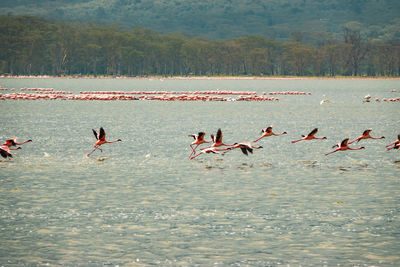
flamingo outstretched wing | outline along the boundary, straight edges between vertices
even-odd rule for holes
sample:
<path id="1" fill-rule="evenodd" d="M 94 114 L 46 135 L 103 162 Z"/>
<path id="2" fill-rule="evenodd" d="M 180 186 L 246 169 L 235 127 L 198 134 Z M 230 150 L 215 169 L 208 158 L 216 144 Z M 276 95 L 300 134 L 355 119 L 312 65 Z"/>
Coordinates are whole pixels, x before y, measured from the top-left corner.
<path id="1" fill-rule="evenodd" d="M 106 134 L 102 126 L 100 129 L 99 136 L 99 140 L 100 140 L 104 141 L 106 137 Z"/>
<path id="2" fill-rule="evenodd" d="M 318 132 L 318 128 L 314 128 L 308 135 L 309 136 L 313 136 L 314 135 Z"/>
<path id="3" fill-rule="evenodd" d="M 92 129 L 94 135 L 97 141 L 99 139 L 98 132 L 97 134 L 96 130 Z"/>
<path id="4" fill-rule="evenodd" d="M 222 142 L 222 137 L 223 137 L 221 129 L 218 129 L 216 137 L 215 141 L 216 139 L 216 142 Z"/>

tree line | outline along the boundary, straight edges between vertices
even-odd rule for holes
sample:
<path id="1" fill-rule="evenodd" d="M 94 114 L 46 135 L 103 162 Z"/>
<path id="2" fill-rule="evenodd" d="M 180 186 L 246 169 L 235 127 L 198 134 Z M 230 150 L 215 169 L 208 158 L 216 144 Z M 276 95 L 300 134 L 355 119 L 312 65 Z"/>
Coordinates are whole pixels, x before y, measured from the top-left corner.
<path id="1" fill-rule="evenodd" d="M 29 16 L 9 16 L 0 16 L 0 75 L 100 75 L 147 76 L 151 75 L 174 76 L 288 76 L 400 76 L 400 40 L 384 43 L 375 43 L 364 39 L 360 29 L 349 27 L 343 27 L 343 40 L 324 40 L 316 44 L 308 44 L 300 35 L 293 35 L 293 42 L 279 42 L 263 36 L 250 35 L 238 38 L 214 40 L 174 33 L 164 34 L 158 33 L 146 28 L 137 27 L 127 30 L 116 24 L 110 25 L 103 25 L 93 22 L 82 24 L 67 22 L 52 22 L 41 18 Z"/>

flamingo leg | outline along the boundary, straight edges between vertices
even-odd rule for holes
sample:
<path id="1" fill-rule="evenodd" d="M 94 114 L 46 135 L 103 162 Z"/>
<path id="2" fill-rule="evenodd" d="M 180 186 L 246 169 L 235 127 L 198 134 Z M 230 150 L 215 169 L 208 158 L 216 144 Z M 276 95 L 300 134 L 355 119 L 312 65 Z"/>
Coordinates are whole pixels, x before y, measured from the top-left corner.
<path id="1" fill-rule="evenodd" d="M 191 155 L 190 153 L 189 158 L 196 153 L 195 150 L 199 145 L 195 145 L 197 146 L 193 148 L 193 145 L 190 145 L 190 146 L 192 150 Z"/>
<path id="2" fill-rule="evenodd" d="M 202 154 L 203 154 L 203 152 L 199 152 L 198 154 L 188 158 L 191 160 L 195 158 Z"/>
<path id="3" fill-rule="evenodd" d="M 295 143 L 306 139 L 302 138 L 298 140 L 291 141 L 291 143 Z"/>
<path id="4" fill-rule="evenodd" d="M 350 148 L 350 147 L 347 149 L 352 150 L 359 150 L 363 149 L 363 147 L 357 148 Z"/>
<path id="5" fill-rule="evenodd" d="M 330 154 L 334 153 L 340 150 L 339 148 L 335 150 L 324 154 L 326 156 Z"/>
<path id="6" fill-rule="evenodd" d="M 347 143 L 350 144 L 351 144 L 357 141 L 358 142 L 362 139 L 358 138 L 350 142 Z"/>
<path id="7" fill-rule="evenodd" d="M 95 146 L 95 147 L 91 152 L 87 154 L 87 157 L 89 157 L 92 153 L 98 149 L 101 151 L 103 151 L 98 147 L 100 146 Z"/>
<path id="8" fill-rule="evenodd" d="M 257 142 L 263 138 L 265 136 L 261 136 L 261 137 L 254 141 L 252 142 Z"/>

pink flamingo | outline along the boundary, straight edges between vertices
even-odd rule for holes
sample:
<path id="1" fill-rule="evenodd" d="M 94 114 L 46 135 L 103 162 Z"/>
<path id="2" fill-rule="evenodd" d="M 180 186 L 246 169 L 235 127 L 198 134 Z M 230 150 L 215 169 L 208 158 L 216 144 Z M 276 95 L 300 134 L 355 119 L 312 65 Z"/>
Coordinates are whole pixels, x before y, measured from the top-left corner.
<path id="1" fill-rule="evenodd" d="M 201 149 L 201 150 L 198 154 L 191 157 L 189 158 L 192 159 L 193 159 L 201 155 L 202 154 L 209 153 L 218 154 L 222 154 L 218 151 L 224 150 L 222 149 L 218 149 L 215 147 L 209 147 L 205 148 Z"/>
<path id="2" fill-rule="evenodd" d="M 119 139 L 112 141 L 107 141 L 105 140 L 106 136 L 106 134 L 103 128 L 101 126 L 99 133 L 97 133 L 93 128 L 92 130 L 97 140 L 94 145 L 94 149 L 88 154 L 87 153 L 88 158 L 94 151 L 98 149 L 102 152 L 102 149 L 100 149 L 100 146 L 107 143 L 113 143 L 122 141 L 123 140 Z"/>
<path id="3" fill-rule="evenodd" d="M 32 142 L 32 140 L 27 140 L 23 142 L 19 143 L 15 141 L 17 141 L 17 137 L 12 137 L 14 138 L 11 138 L 7 140 L 6 141 L 3 145 L 3 146 L 12 147 L 17 145 L 21 145 L 29 142 Z"/>
<path id="4" fill-rule="evenodd" d="M 398 139 L 392 143 L 388 145 L 384 146 L 387 148 L 387 152 L 388 151 L 392 149 L 399 149 L 400 147 L 400 133 L 398 136 Z"/>
<path id="5" fill-rule="evenodd" d="M 252 142 L 256 142 L 265 137 L 272 136 L 277 136 L 287 134 L 287 132 L 285 132 L 285 131 L 278 134 L 274 133 L 272 130 L 272 126 L 270 126 L 266 128 L 261 130 L 262 135 L 261 137 L 254 141 Z"/>
<path id="6" fill-rule="evenodd" d="M 384 136 L 378 137 L 372 137 L 370 134 L 370 133 L 372 130 L 373 129 L 368 129 L 364 131 L 363 134 L 354 140 L 348 143 L 351 144 L 357 141 L 358 142 L 363 139 L 382 139 L 386 138 Z"/>
<path id="7" fill-rule="evenodd" d="M 190 144 L 191 150 L 192 148 L 192 152 L 189 157 L 190 158 L 194 153 L 195 155 L 195 149 L 200 145 L 204 143 L 208 143 L 211 141 L 206 141 L 204 140 L 205 134 L 204 132 L 198 132 L 200 133 L 196 134 L 189 135 L 189 137 L 193 137 L 195 141 L 194 141 Z M 193 148 L 194 144 L 196 146 Z"/>
<path id="8" fill-rule="evenodd" d="M 347 139 L 344 139 L 341 143 L 337 144 L 334 146 L 333 145 L 333 149 L 335 147 L 339 147 L 333 151 L 326 153 L 324 154 L 327 155 L 334 153 L 338 151 L 353 150 L 360 150 L 366 148 L 364 147 L 355 148 L 351 148 L 348 146 L 348 142 L 349 138 L 345 138 Z"/>
<path id="9" fill-rule="evenodd" d="M 302 138 L 298 140 L 290 141 L 293 143 L 294 143 L 304 140 L 321 139 L 328 139 L 325 137 L 315 137 L 314 135 L 318 132 L 318 128 L 313 129 L 307 136 L 302 135 L 303 138 Z"/>
<path id="10" fill-rule="evenodd" d="M 254 146 L 249 142 L 244 142 L 240 143 L 234 143 L 233 146 L 225 149 L 222 149 L 219 151 L 224 150 L 229 150 L 223 153 L 224 154 L 231 150 L 238 148 L 240 148 L 243 153 L 243 154 L 248 155 L 248 152 L 253 153 L 253 149 L 260 149 L 264 147 L 260 146 Z"/>
<path id="11" fill-rule="evenodd" d="M 217 134 L 214 138 L 214 136 L 215 135 L 211 134 L 211 138 L 213 143 L 210 147 L 204 148 L 201 150 L 206 149 L 212 147 L 228 146 L 232 146 L 234 144 L 226 144 L 222 142 L 223 135 L 221 129 L 218 129 Z"/>
<path id="12" fill-rule="evenodd" d="M 2 145 L 0 148 L 0 155 L 4 158 L 8 158 L 10 161 L 12 157 L 13 157 L 10 150 L 16 150 L 21 149 L 20 147 L 12 148 L 8 147 L 10 146 Z"/>

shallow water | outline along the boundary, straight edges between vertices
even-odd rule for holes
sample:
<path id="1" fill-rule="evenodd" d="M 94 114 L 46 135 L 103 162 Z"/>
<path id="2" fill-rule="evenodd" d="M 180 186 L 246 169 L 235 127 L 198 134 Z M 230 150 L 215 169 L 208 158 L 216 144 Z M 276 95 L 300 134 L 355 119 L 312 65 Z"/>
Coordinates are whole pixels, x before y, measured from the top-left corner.
<path id="1" fill-rule="evenodd" d="M 290 90 L 311 92 L 312 96 L 280 96 L 280 102 L 169 102 L 147 101 L 0 101 L 1 141 L 13 136 L 34 140 L 13 153 L 13 160 L 0 160 L 0 264 L 7 266 L 36 265 L 97 265 L 226 266 L 273 266 L 281 264 L 312 266 L 331 265 L 360 266 L 396 266 L 400 264 L 400 210 L 400 151 L 385 151 L 385 145 L 394 141 L 400 132 L 400 103 L 362 103 L 366 94 L 380 98 L 398 97 L 391 89 L 400 89 L 400 81 L 392 80 L 210 80 L 110 79 L 0 79 L 0 85 L 7 88 L 38 87 L 72 91 L 107 90 L 162 90 L 179 91 L 224 90 L 265 92 Z M 288 135 L 265 138 L 258 142 L 263 148 L 246 157 L 238 149 L 225 155 L 201 155 L 195 160 L 188 160 L 191 139 L 186 135 L 203 131 L 209 135 L 221 127 L 227 143 L 256 140 L 262 128 L 272 124 L 276 132 L 287 131 Z M 324 157 L 332 146 L 346 137 L 356 138 L 367 128 L 374 128 L 370 135 L 387 137 L 382 140 L 363 140 L 353 146 L 366 146 L 365 150 L 340 152 Z M 104 126 L 109 140 L 121 138 L 123 142 L 103 145 L 103 152 L 97 151 L 87 158 L 95 140 L 91 130 Z M 315 128 L 319 128 L 319 135 L 329 139 L 289 143 Z M 327 98 L 333 103 L 320 105 L 322 98 Z"/>

